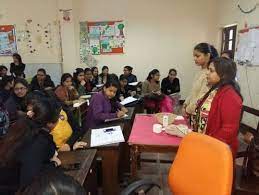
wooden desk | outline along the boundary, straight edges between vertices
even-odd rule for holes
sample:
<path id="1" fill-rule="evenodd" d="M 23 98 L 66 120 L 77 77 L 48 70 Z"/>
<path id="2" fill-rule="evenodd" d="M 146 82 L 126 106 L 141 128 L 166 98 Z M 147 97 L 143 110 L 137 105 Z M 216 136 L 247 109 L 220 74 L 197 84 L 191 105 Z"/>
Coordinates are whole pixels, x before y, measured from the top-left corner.
<path id="1" fill-rule="evenodd" d="M 96 167 L 96 163 L 95 159 L 97 150 L 93 149 L 89 150 L 82 150 L 66 152 L 61 152 L 57 155 L 61 161 L 63 165 L 69 164 L 80 163 L 80 168 L 79 170 L 67 171 L 64 173 L 71 176 L 81 184 L 85 189 L 87 193 L 97 194 L 97 185 L 96 170 L 95 172 Z"/>
<path id="2" fill-rule="evenodd" d="M 131 134 L 128 142 L 131 147 L 131 175 L 133 178 L 136 177 L 137 173 L 137 166 L 138 158 L 142 152 L 161 153 L 169 153 L 176 152 L 178 149 L 181 139 L 181 138 L 169 135 L 168 135 L 164 132 L 157 134 L 153 133 L 153 124 L 158 123 L 154 115 L 143 114 L 139 114 L 137 115 L 136 115 Z M 180 121 L 175 121 L 175 124 L 187 124 L 186 121 L 182 120 Z"/>
<path id="3" fill-rule="evenodd" d="M 123 169 L 121 165 L 121 160 L 118 159 L 122 159 L 119 154 L 123 154 L 124 148 L 123 146 L 128 143 L 118 143 L 114 144 L 106 145 L 102 146 L 94 147 L 94 149 L 97 149 L 97 156 L 102 158 L 102 164 L 103 194 L 106 195 L 115 195 L 119 194 L 119 170 Z M 128 117 L 124 119 L 107 123 L 102 124 L 96 128 L 103 128 L 113 126 L 117 126 L 119 125 L 123 131 L 124 137 L 126 141 L 131 128 L 128 124 L 134 116 L 134 108 L 129 108 L 128 111 L 129 109 Z M 86 132 L 87 133 L 83 136 L 82 141 L 88 142 L 88 146 L 90 149 L 91 137 L 91 130 L 90 130 Z"/>

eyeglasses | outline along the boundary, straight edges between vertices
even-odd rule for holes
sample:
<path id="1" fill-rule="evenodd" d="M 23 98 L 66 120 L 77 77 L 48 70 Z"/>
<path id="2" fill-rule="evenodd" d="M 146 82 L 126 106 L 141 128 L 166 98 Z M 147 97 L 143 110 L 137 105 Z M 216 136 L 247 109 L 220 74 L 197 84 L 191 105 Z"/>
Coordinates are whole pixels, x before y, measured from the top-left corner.
<path id="1" fill-rule="evenodd" d="M 17 91 L 15 92 L 20 91 L 24 91 L 28 88 L 24 87 L 20 87 L 22 88 L 14 88 L 14 91 Z"/>

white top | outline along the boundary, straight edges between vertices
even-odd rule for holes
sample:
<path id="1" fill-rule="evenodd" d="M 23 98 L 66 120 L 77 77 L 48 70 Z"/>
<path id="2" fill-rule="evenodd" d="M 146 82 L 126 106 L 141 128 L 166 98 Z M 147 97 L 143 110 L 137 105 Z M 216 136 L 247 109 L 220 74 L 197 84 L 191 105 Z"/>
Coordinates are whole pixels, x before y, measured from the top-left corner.
<path id="1" fill-rule="evenodd" d="M 186 112 L 194 115 L 197 104 L 197 101 L 203 97 L 209 90 L 208 84 L 207 81 L 207 73 L 208 69 L 202 69 L 202 70 L 198 72 L 195 76 L 192 87 L 192 89 L 189 95 L 186 99 L 184 104 L 186 104 Z"/>

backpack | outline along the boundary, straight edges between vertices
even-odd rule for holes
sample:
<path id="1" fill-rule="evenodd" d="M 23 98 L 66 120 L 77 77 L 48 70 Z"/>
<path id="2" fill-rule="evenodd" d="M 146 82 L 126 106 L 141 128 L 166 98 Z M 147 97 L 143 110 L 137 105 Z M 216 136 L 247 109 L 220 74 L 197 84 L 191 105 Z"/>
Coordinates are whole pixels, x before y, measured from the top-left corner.
<path id="1" fill-rule="evenodd" d="M 7 111 L 3 105 L 0 105 L 0 137 L 4 136 L 7 132 L 9 127 L 10 122 L 9 120 L 9 116 Z"/>

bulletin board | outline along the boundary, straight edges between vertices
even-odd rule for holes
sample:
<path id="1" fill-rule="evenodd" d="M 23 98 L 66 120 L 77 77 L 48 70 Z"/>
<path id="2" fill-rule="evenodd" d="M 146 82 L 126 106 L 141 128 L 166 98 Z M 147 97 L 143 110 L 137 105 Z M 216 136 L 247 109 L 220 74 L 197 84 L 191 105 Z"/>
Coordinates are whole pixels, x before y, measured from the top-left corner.
<path id="1" fill-rule="evenodd" d="M 12 55 L 12 54 L 17 52 L 17 47 L 16 40 L 15 29 L 14 25 L 0 25 L 0 56 L 5 56 Z"/>
<path id="2" fill-rule="evenodd" d="M 238 40 L 236 52 L 235 56 L 235 60 L 241 65 L 250 65 L 255 66 L 259 65 L 259 27 L 252 27 L 254 28 L 243 29 L 245 30 L 240 30 L 238 36 Z"/>
<path id="3" fill-rule="evenodd" d="M 92 55 L 114 54 L 120 54 L 124 53 L 125 37 L 125 25 L 123 21 L 109 21 L 105 22 L 87 22 L 87 26 L 89 43 L 90 50 Z"/>

